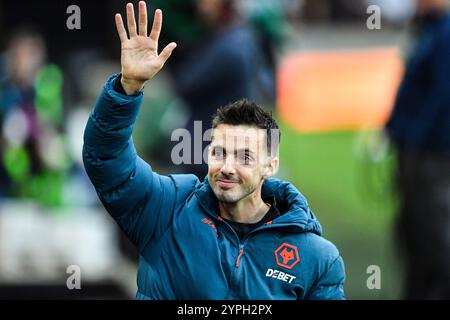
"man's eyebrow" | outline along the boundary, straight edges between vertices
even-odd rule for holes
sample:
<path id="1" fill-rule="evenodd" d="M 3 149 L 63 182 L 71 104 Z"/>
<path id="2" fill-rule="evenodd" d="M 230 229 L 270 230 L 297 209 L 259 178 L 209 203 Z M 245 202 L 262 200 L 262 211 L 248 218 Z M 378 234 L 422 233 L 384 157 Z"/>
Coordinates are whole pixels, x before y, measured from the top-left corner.
<path id="1" fill-rule="evenodd" d="M 252 155 L 256 155 L 254 154 L 256 153 L 248 148 L 243 148 L 235 150 L 235 153 L 247 153 Z M 212 148 L 219 148 L 225 151 L 227 150 L 222 146 L 220 145 L 211 145 Z"/>
<path id="2" fill-rule="evenodd" d="M 213 149 L 220 149 L 224 151 L 225 151 L 225 148 L 223 146 L 219 145 L 216 145 L 212 144 L 209 146 Z"/>
<path id="3" fill-rule="evenodd" d="M 241 148 L 243 149 L 239 149 L 235 152 L 242 152 L 254 155 L 256 153 L 254 152 L 248 148 Z"/>

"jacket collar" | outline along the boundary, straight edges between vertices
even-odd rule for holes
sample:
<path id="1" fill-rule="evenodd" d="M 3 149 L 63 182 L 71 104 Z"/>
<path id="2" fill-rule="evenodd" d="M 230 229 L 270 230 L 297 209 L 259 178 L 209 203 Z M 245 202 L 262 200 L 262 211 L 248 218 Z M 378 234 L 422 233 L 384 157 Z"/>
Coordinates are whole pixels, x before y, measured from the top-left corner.
<path id="1" fill-rule="evenodd" d="M 311 232 L 322 235 L 322 227 L 309 207 L 306 199 L 291 183 L 277 179 L 271 178 L 264 181 L 262 189 L 262 198 L 267 199 L 274 198 L 277 208 L 282 215 L 274 219 L 270 227 L 284 227 L 292 229 L 295 232 Z M 214 218 L 218 220 L 219 214 L 217 199 L 210 185 L 207 176 L 201 184 L 200 184 L 195 193 L 201 205 L 206 212 Z"/>

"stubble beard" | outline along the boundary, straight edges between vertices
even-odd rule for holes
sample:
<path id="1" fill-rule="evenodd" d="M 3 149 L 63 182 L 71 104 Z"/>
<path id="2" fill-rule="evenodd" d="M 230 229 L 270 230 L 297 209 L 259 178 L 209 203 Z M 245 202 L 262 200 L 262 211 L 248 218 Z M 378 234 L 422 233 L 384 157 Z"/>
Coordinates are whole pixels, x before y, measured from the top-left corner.
<path id="1" fill-rule="evenodd" d="M 258 187 L 258 184 L 254 185 L 247 186 L 247 187 L 240 190 L 237 194 L 233 194 L 236 190 L 225 191 L 227 190 L 221 190 L 221 189 L 216 183 L 216 187 L 215 187 L 217 191 L 214 191 L 214 192 L 216 196 L 219 201 L 228 204 L 234 204 L 254 193 Z M 227 194 L 229 191 L 231 194 Z M 235 188 L 238 187 L 237 185 Z M 239 186 L 240 187 L 243 185 Z"/>

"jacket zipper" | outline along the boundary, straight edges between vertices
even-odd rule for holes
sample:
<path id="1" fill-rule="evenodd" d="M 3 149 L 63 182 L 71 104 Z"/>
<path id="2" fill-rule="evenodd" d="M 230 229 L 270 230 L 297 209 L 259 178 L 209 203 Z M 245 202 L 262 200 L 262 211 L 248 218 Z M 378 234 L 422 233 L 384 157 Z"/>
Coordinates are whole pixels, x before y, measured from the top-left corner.
<path id="1" fill-rule="evenodd" d="M 236 238 L 239 245 L 239 252 L 235 264 L 235 271 L 232 277 L 232 281 L 231 286 L 233 288 L 238 285 L 240 277 L 242 272 L 242 268 L 240 268 L 241 263 L 241 259 L 244 254 L 244 244 L 250 235 L 257 232 L 274 227 L 273 225 L 267 225 L 265 224 L 251 231 L 241 240 L 234 229 L 225 221 L 219 217 L 215 218 L 220 221 L 226 225 L 229 230 L 233 233 Z M 227 299 L 231 298 L 237 298 L 231 295 L 232 291 L 230 290 L 227 296 Z M 214 215 L 210 214 L 213 218 L 214 218 Z"/>
<path id="2" fill-rule="evenodd" d="M 239 245 L 239 251 L 238 256 L 235 263 L 235 267 L 238 268 L 239 268 L 239 266 L 240 260 L 243 254 L 244 254 L 243 249 L 243 243 L 242 243 L 234 229 L 225 221 L 219 217 L 219 219 L 218 220 L 223 222 L 232 232 L 236 237 L 238 241 Z"/>
<path id="3" fill-rule="evenodd" d="M 244 252 L 243 251 L 243 246 L 241 243 L 240 246 L 239 254 L 236 261 L 236 268 L 239 268 L 239 265 L 240 259 L 242 256 Z"/>
<path id="4" fill-rule="evenodd" d="M 242 255 L 243 257 L 244 251 L 244 246 L 236 232 L 228 223 L 219 217 L 218 220 L 225 224 L 226 226 L 234 235 L 239 245 L 239 252 L 235 262 L 235 271 L 232 276 L 231 283 L 230 287 L 234 290 L 230 290 L 227 295 L 226 299 L 236 299 L 236 297 L 231 293 L 239 291 L 234 288 L 237 286 L 239 282 L 239 278 L 243 268 L 239 268 L 241 260 Z"/>
<path id="5" fill-rule="evenodd" d="M 240 239 L 239 238 L 237 234 L 231 226 L 225 221 L 219 217 L 218 220 L 224 223 L 232 232 L 236 237 L 238 241 L 239 245 L 239 251 L 238 256 L 235 263 L 235 267 L 239 269 L 241 257 L 244 255 L 244 244 L 249 235 L 255 232 L 255 231 L 259 231 L 260 227 L 249 232 L 242 240 Z"/>

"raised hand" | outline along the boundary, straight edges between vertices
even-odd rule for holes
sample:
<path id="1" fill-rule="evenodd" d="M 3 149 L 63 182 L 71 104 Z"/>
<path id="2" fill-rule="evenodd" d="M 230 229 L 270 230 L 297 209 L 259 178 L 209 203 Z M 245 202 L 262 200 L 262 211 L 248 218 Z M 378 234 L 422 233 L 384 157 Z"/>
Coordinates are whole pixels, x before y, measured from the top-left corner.
<path id="1" fill-rule="evenodd" d="M 149 36 L 147 34 L 147 10 L 145 1 L 139 1 L 139 24 L 137 29 L 133 4 L 129 3 L 126 5 L 127 19 L 129 38 L 128 38 L 121 15 L 116 13 L 115 20 L 117 30 L 121 43 L 121 70 L 122 74 L 121 83 L 125 91 L 128 95 L 133 94 L 142 89 L 146 81 L 152 78 L 163 66 L 177 45 L 173 42 L 169 44 L 158 55 L 158 41 L 161 30 L 162 22 L 162 12 L 159 8 L 155 11 L 152 29 Z"/>

